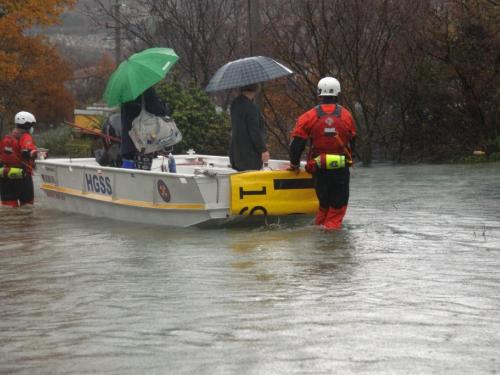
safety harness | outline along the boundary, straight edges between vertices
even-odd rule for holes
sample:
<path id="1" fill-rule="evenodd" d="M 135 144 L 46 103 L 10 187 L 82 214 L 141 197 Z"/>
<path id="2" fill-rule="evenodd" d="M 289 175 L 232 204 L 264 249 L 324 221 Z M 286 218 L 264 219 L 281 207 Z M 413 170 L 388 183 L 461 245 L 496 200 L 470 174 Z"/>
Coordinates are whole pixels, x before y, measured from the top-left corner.
<path id="1" fill-rule="evenodd" d="M 341 113 L 342 107 L 337 104 L 334 113 L 327 114 L 319 105 L 315 107 L 317 113 L 318 119 L 312 128 L 311 135 L 313 142 L 312 156 L 305 168 L 309 173 L 314 173 L 316 168 L 325 169 L 335 169 L 344 168 L 347 164 L 351 164 L 354 169 L 352 157 L 348 147 L 350 139 L 350 133 L 345 123 L 341 118 Z"/>
<path id="2" fill-rule="evenodd" d="M 0 168 L 0 178 L 19 179 L 24 178 L 26 174 L 26 169 L 32 171 L 33 167 L 24 161 L 18 156 L 23 154 L 20 147 L 20 139 L 24 134 L 8 134 L 2 139 L 1 146 L 1 156 L 2 168 Z"/>

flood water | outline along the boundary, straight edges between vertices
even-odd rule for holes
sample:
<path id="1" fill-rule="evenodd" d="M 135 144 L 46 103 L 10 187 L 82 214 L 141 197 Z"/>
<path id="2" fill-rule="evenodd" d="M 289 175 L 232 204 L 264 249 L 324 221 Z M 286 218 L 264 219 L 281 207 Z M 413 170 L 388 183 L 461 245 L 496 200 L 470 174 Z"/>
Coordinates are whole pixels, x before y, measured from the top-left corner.
<path id="1" fill-rule="evenodd" d="M 203 230 L 149 227 L 58 212 L 47 207 L 36 176 L 36 206 L 23 209 L 0 209 L 0 374 L 407 374 L 500 374 L 500 164 L 458 165 L 377 166 L 357 169 L 351 173 L 351 199 L 342 231 L 326 231 L 312 226 L 309 221 L 287 226 L 274 225 L 260 228 Z"/>

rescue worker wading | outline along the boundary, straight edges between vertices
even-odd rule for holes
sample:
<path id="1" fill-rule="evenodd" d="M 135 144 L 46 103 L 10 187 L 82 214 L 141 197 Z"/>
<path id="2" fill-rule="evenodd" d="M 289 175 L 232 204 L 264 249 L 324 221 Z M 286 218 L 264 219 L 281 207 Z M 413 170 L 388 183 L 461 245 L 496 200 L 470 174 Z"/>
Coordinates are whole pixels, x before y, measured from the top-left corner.
<path id="1" fill-rule="evenodd" d="M 305 170 L 312 173 L 314 185 L 319 202 L 319 210 L 314 225 L 323 225 L 327 228 L 336 229 L 340 228 L 345 215 L 349 198 L 349 187 L 350 173 L 349 168 L 352 164 L 352 154 L 354 150 L 356 130 L 352 116 L 348 111 L 337 104 L 337 97 L 341 90 L 339 81 L 331 77 L 327 77 L 320 80 L 318 84 L 318 95 L 321 99 L 321 104 L 301 115 L 291 136 L 290 153 L 290 167 L 298 173 L 300 169 L 300 157 L 306 146 L 306 142 L 310 138 L 312 143 L 312 147 Z"/>
<path id="2" fill-rule="evenodd" d="M 1 166 L 0 170 L 1 186 L 1 197 L 2 205 L 16 207 L 34 203 L 34 190 L 32 177 L 35 164 L 34 159 L 47 156 L 45 152 L 37 151 L 31 135 L 33 131 L 33 126 L 36 122 L 35 118 L 31 113 L 22 111 L 15 115 L 15 127 L 12 133 L 6 135 L 0 142 Z"/>

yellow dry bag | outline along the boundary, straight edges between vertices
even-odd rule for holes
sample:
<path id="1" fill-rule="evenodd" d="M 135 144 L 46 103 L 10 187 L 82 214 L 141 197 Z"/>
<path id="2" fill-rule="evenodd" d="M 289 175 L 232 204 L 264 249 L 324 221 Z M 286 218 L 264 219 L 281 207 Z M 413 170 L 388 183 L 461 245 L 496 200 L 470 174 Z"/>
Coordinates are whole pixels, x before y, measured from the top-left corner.
<path id="1" fill-rule="evenodd" d="M 22 168 L 17 168 L 3 167 L 1 168 L 0 169 L 0 177 L 2 178 L 15 179 L 21 179 L 25 177 L 26 175 L 26 170 Z"/>
<path id="2" fill-rule="evenodd" d="M 342 168 L 346 166 L 346 162 L 345 155 L 326 154 L 322 154 L 313 159 L 315 160 L 318 167 L 318 168 L 323 169 L 337 169 Z"/>

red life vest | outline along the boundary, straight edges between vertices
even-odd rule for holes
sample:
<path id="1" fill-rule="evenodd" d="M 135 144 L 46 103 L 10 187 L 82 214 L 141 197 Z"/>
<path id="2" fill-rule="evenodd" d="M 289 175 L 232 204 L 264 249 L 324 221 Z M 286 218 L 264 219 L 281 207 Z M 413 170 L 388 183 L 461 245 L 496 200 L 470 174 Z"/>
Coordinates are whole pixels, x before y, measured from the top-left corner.
<path id="1" fill-rule="evenodd" d="M 11 134 L 7 134 L 1 141 L 0 143 L 1 161 L 4 166 L 9 167 L 22 167 L 20 160 L 22 156 L 20 141 L 21 135 L 16 136 Z"/>
<path id="2" fill-rule="evenodd" d="M 312 139 L 313 151 L 316 154 L 346 154 L 344 149 L 335 136 L 337 133 L 345 146 L 349 149 L 350 136 L 350 132 L 345 123 L 341 118 L 341 106 L 337 104 L 334 112 L 329 114 L 324 112 L 320 105 L 316 106 L 315 108 L 317 112 L 318 119 L 311 129 L 310 135 Z"/>

